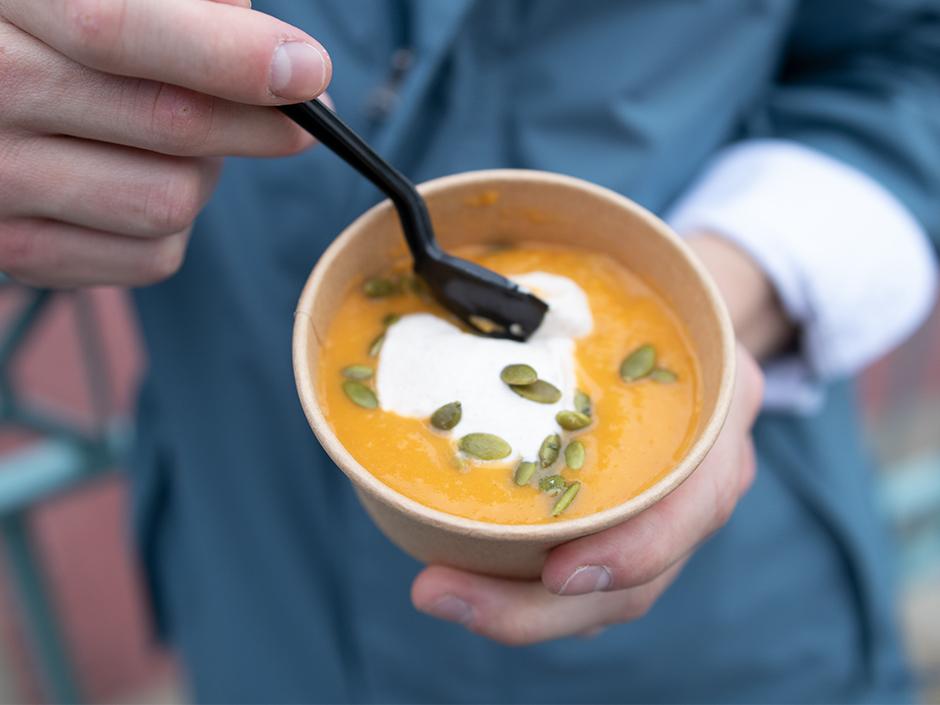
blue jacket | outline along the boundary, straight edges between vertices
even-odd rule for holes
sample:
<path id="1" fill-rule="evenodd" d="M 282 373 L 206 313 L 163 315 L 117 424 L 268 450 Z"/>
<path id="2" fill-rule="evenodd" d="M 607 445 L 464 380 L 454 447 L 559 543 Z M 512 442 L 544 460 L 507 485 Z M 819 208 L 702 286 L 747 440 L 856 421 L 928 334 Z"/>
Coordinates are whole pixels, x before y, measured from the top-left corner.
<path id="1" fill-rule="evenodd" d="M 384 539 L 359 507 L 348 483 L 315 442 L 295 397 L 290 354 L 292 311 L 305 278 L 330 239 L 379 197 L 374 189 L 323 148 L 279 160 L 228 160 L 218 192 L 197 224 L 187 261 L 177 277 L 136 294 L 151 365 L 140 399 L 140 438 L 134 473 L 137 535 L 161 630 L 182 653 L 196 697 L 203 701 L 459 702 L 894 701 L 908 698 L 908 683 L 894 627 L 890 555 L 870 499 L 871 466 L 860 442 L 851 388 L 835 384 L 822 413 L 811 418 L 764 414 L 757 425 L 758 479 L 727 526 L 702 547 L 648 616 L 598 635 L 510 650 L 413 611 L 407 594 L 419 566 Z M 940 3 L 926 0 L 609 0 L 255 0 L 255 7 L 300 26 L 323 42 L 335 61 L 331 94 L 341 115 L 416 181 L 479 167 L 527 167 L 573 174 L 619 191 L 658 212 L 666 208 L 718 148 L 746 136 L 767 135 L 799 140 L 869 172 L 899 196 L 935 236 L 940 232 Z M 405 73 L 394 71 L 391 57 L 405 47 L 415 58 Z"/>

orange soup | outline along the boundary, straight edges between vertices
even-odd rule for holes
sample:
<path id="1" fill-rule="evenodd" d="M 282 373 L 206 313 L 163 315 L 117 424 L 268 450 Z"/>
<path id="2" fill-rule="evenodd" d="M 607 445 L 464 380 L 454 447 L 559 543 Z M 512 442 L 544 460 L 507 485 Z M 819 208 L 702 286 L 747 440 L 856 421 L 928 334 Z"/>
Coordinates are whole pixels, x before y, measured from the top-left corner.
<path id="1" fill-rule="evenodd" d="M 593 328 L 574 343 L 574 368 L 578 393 L 549 435 L 557 434 L 556 449 L 530 449 L 512 460 L 481 459 L 470 435 L 491 429 L 455 427 L 452 432 L 439 429 L 453 422 L 453 406 L 434 419 L 407 417 L 382 409 L 374 374 L 381 368 L 383 334 L 408 314 L 430 313 L 457 325 L 456 320 L 433 302 L 403 268 L 359 284 L 347 293 L 328 330 L 316 372 L 318 399 L 325 415 L 342 444 L 360 464 L 388 486 L 425 506 L 466 518 L 502 524 L 536 524 L 577 518 L 616 506 L 655 484 L 681 459 L 693 441 L 699 421 L 701 392 L 699 365 L 680 321 L 652 289 L 609 257 L 579 248 L 524 243 L 511 247 L 465 249 L 456 253 L 509 277 L 537 272 L 566 277 L 582 289 L 593 317 Z M 516 394 L 523 397 L 527 385 L 517 385 Z M 461 401 L 442 397 L 441 404 Z M 447 363 L 460 366 L 459 358 Z"/>

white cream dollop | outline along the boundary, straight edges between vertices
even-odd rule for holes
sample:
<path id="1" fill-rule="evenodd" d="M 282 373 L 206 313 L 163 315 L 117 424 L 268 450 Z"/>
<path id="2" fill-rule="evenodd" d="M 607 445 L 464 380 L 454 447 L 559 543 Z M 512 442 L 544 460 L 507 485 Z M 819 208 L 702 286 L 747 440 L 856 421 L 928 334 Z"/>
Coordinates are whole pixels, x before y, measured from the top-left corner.
<path id="1" fill-rule="evenodd" d="M 405 417 L 426 418 L 442 405 L 454 401 L 461 401 L 463 418 L 450 434 L 456 437 L 475 432 L 491 433 L 505 439 L 514 450 L 509 460 L 535 459 L 539 446 L 547 435 L 558 430 L 554 417 L 559 410 L 572 408 L 576 387 L 575 340 L 592 332 L 593 320 L 587 297 L 578 285 L 566 277 L 542 272 L 532 272 L 512 278 L 549 304 L 549 310 L 537 332 L 525 343 L 483 337 L 465 333 L 450 323 L 428 313 L 408 314 L 389 328 L 379 357 L 376 385 L 381 408 Z M 507 364 L 530 364 L 542 379 L 556 386 L 563 394 L 556 404 L 539 404 L 518 396 L 501 381 L 500 372 Z"/>

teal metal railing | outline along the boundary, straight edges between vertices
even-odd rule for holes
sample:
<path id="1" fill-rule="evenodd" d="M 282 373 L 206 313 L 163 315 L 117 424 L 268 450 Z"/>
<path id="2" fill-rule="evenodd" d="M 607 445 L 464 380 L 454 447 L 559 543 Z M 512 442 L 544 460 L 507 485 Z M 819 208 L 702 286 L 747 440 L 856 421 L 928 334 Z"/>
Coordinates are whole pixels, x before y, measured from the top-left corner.
<path id="1" fill-rule="evenodd" d="M 19 430 L 28 434 L 32 440 L 0 460 L 0 531 L 6 550 L 7 572 L 31 655 L 47 700 L 59 703 L 75 703 L 83 700 L 60 626 L 48 580 L 36 547 L 30 523 L 30 512 L 41 503 L 118 467 L 128 447 L 129 433 L 113 416 L 108 360 L 92 297 L 88 291 L 59 292 L 21 287 L 0 275 L 0 295 L 19 298 L 18 306 L 0 330 L 0 425 L 6 430 Z M 91 424 L 64 417 L 31 401 L 18 387 L 13 371 L 31 337 L 37 333 L 53 302 L 64 302 L 73 309 L 92 414 Z"/>

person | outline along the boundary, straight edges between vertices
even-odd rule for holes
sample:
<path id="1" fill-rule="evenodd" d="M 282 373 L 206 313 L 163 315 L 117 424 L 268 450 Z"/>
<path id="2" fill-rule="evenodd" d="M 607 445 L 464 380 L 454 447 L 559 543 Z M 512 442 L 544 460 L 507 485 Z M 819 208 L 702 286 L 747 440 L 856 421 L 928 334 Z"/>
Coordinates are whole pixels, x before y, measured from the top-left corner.
<path id="1" fill-rule="evenodd" d="M 937 267 L 927 239 L 940 236 L 940 3 L 872 0 L 617 3 L 549 0 L 256 0 L 30 0 L 0 0 L 0 268 L 28 285 L 132 285 L 150 361 L 141 392 L 133 473 L 136 535 L 161 633 L 180 651 L 195 699 L 207 702 L 350 702 L 905 701 L 912 693 L 895 623 L 890 552 L 871 502 L 871 464 L 858 428 L 850 376 L 916 328 L 932 301 Z M 370 185 L 270 107 L 320 96 L 326 87 L 338 113 L 414 180 L 491 166 L 537 168 L 579 176 L 627 195 L 668 219 L 711 270 L 728 304 L 741 343 L 735 397 L 720 439 L 696 473 L 663 502 L 622 525 L 552 550 L 540 581 L 514 582 L 413 562 L 380 535 L 312 436 L 297 402 L 290 365 L 291 313 L 305 278 L 330 239 L 379 197 Z"/>

